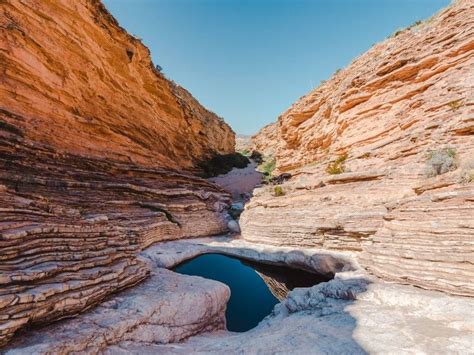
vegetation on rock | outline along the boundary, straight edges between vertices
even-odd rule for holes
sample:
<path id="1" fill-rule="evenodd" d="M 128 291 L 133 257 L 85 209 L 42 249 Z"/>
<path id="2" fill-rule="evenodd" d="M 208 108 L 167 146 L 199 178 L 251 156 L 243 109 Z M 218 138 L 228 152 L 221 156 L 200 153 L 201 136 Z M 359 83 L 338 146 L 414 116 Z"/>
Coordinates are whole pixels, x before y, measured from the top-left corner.
<path id="1" fill-rule="evenodd" d="M 457 168 L 456 157 L 456 153 L 455 149 L 451 148 L 445 148 L 439 150 L 431 151 L 428 155 L 426 170 L 426 175 L 429 177 L 437 176 L 454 170 Z"/>
<path id="2" fill-rule="evenodd" d="M 239 153 L 231 153 L 233 154 L 216 155 L 208 160 L 202 161 L 198 163 L 198 166 L 202 171 L 199 175 L 205 178 L 208 178 L 227 173 L 234 168 L 244 168 L 250 163 L 249 159 L 245 156 Z"/>
<path id="3" fill-rule="evenodd" d="M 250 156 L 250 160 L 251 159 L 257 163 L 257 164 L 261 164 L 262 163 L 264 159 L 263 155 L 259 152 L 254 150 L 254 152 L 253 150 Z"/>
<path id="4" fill-rule="evenodd" d="M 277 197 L 285 195 L 285 193 L 282 187 L 283 186 L 277 185 L 274 188 L 274 195 Z"/>
<path id="5" fill-rule="evenodd" d="M 458 99 L 460 100 L 454 100 L 449 102 L 448 105 L 454 112 L 463 106 L 462 100 Z"/>
<path id="6" fill-rule="evenodd" d="M 348 153 L 344 153 L 339 156 L 334 161 L 329 163 L 326 169 L 326 173 L 333 175 L 340 174 L 344 172 L 345 172 L 345 162 L 348 157 Z"/>

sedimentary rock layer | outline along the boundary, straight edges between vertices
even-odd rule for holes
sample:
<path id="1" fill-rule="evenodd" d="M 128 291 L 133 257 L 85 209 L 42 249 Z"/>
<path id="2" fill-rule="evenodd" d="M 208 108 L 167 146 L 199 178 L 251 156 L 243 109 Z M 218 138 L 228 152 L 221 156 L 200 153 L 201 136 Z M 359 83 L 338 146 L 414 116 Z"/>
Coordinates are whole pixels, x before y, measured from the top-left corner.
<path id="1" fill-rule="evenodd" d="M 153 270 L 153 275 L 139 286 L 116 295 L 93 311 L 80 315 L 76 319 L 33 331 L 30 336 L 13 343 L 6 351 L 7 355 L 30 353 L 43 354 L 66 352 L 117 354 L 219 354 L 276 353 L 319 354 L 348 353 L 352 354 L 413 352 L 420 353 L 469 353 L 472 347 L 472 319 L 473 299 L 442 294 L 413 287 L 384 283 L 360 270 L 350 252 L 334 252 L 317 249 L 277 247 L 256 244 L 226 237 L 183 240 L 157 244 L 142 253 Z M 160 265 L 172 266 L 194 256 L 210 252 L 221 252 L 260 262 L 284 264 L 324 273 L 330 269 L 336 279 L 307 288 L 296 288 L 255 328 L 243 333 L 221 331 L 205 333 L 174 344 L 169 344 L 202 329 L 216 330 L 222 327 L 224 306 L 229 294 L 225 285 L 198 277 L 183 275 L 160 269 Z"/>
<path id="2" fill-rule="evenodd" d="M 448 142 L 452 137 L 472 135 L 472 100 L 474 91 L 473 60 L 474 5 L 468 0 L 461 0 L 430 19 L 401 31 L 397 31 L 392 37 L 376 45 L 355 60 L 347 67 L 338 71 L 328 80 L 296 102 L 278 118 L 277 123 L 266 126 L 253 139 L 255 149 L 266 149 L 274 147 L 278 168 L 282 171 L 329 159 L 342 152 L 350 152 L 354 156 L 374 151 L 378 157 L 392 155 L 394 161 L 402 148 L 411 149 L 410 155 L 417 153 L 417 147 L 429 148 L 429 143 L 433 146 Z"/>
<path id="3" fill-rule="evenodd" d="M 0 346 L 8 341 L 18 329 L 72 315 L 93 306 L 112 293 L 141 281 L 149 274 L 149 268 L 136 257 L 139 251 L 157 241 L 221 233 L 228 229 L 221 216 L 231 197 L 219 187 L 186 173 L 199 161 L 220 153 L 231 153 L 234 146 L 234 134 L 222 120 L 199 104 L 188 92 L 164 78 L 153 66 L 147 48 L 123 30 L 98 1 L 8 1 L 0 1 Z"/>
<path id="4" fill-rule="evenodd" d="M 32 333 L 30 337 L 23 337 L 10 345 L 5 354 L 51 354 L 79 352 L 85 354 L 96 354 L 104 351 L 109 347 L 125 341 L 140 343 L 171 343 L 180 341 L 198 333 L 225 329 L 225 308 L 230 295 L 230 289 L 225 285 L 215 281 L 193 276 L 180 275 L 165 269 L 156 269 L 146 281 L 130 290 L 126 290 L 100 305 L 93 310 L 74 319 L 55 324 Z"/>
<path id="5" fill-rule="evenodd" d="M 293 178 L 281 186 L 285 196 L 276 197 L 272 185 L 259 189 L 241 217 L 242 236 L 247 240 L 278 245 L 301 245 L 358 252 L 360 262 L 370 271 L 382 278 L 462 295 L 474 295 L 472 280 L 474 276 L 474 223 L 474 3 L 462 0 L 456 2 L 429 20 L 396 33 L 389 39 L 373 47 L 316 89 L 298 101 L 280 117 L 275 125 L 266 127 L 253 139 L 255 148 L 275 152 L 278 171 L 291 171 Z M 449 171 L 439 175 L 431 173 L 433 169 L 440 170 L 442 162 L 430 161 L 430 154 L 442 156 L 446 164 L 452 159 Z"/>
<path id="6" fill-rule="evenodd" d="M 8 0 L 0 3 L 0 107 L 22 116 L 24 120 L 17 123 L 28 137 L 35 141 L 51 144 L 59 151 L 157 166 L 179 168 L 193 166 L 195 162 L 205 159 L 216 153 L 230 153 L 234 151 L 234 134 L 221 118 L 204 108 L 185 90 L 167 79 L 154 67 L 149 51 L 140 40 L 124 31 L 98 0 L 48 0 L 44 1 Z"/>
<path id="7" fill-rule="evenodd" d="M 147 275 L 148 269 L 136 259 L 137 252 L 156 241 L 221 233 L 227 228 L 221 216 L 231 197 L 218 187 L 198 178 L 162 169 L 60 153 L 21 136 L 21 130 L 12 124 L 19 117 L 0 113 L 0 120 L 5 123 L 0 132 L 0 314 L 1 318 L 0 342 L 10 337 L 15 330 L 27 324 L 52 320 L 85 309 L 111 293 L 140 281 Z"/>

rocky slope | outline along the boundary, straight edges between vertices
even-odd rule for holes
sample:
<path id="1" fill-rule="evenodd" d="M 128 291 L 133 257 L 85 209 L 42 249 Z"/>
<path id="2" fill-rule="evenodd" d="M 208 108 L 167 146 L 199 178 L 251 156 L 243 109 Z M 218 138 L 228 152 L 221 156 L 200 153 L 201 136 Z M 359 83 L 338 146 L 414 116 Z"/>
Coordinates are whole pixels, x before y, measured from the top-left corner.
<path id="1" fill-rule="evenodd" d="M 98 0 L 68 1 L 64 0 L 14 1 L 0 1 L 0 339 L 0 345 L 6 343 L 18 329 L 72 315 L 91 307 L 108 295 L 143 280 L 150 269 L 136 257 L 139 251 L 157 241 L 222 233 L 228 229 L 221 217 L 230 201 L 230 195 L 217 186 L 186 173 L 200 161 L 217 154 L 231 153 L 234 149 L 234 133 L 220 118 L 200 105 L 187 91 L 164 78 L 153 66 L 148 49 L 122 29 Z"/>
<path id="2" fill-rule="evenodd" d="M 275 196 L 272 185 L 259 189 L 241 217 L 242 235 L 246 240 L 271 244 L 316 247 L 338 250 L 350 250 L 359 254 L 358 260 L 367 270 L 383 279 L 461 295 L 474 296 L 473 276 L 474 191 L 474 3 L 468 0 L 456 2 L 429 20 L 397 33 L 359 57 L 321 86 L 302 98 L 280 116 L 277 123 L 266 127 L 253 139 L 255 148 L 275 155 L 279 172 L 292 172 L 293 178 L 282 186 L 284 197 Z"/>

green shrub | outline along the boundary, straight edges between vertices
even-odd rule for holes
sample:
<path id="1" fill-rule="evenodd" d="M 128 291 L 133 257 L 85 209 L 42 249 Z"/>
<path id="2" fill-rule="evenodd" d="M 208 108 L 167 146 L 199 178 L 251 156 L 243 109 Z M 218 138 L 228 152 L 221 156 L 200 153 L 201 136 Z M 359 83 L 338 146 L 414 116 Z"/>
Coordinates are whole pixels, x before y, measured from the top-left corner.
<path id="1" fill-rule="evenodd" d="M 255 163 L 260 164 L 264 161 L 263 156 L 260 152 L 253 150 L 249 158 L 255 162 Z"/>
<path id="2" fill-rule="evenodd" d="M 274 158 L 270 158 L 270 159 L 264 162 L 261 166 L 261 170 L 265 176 L 266 181 L 267 180 L 271 178 L 274 170 L 275 170 L 276 166 L 276 161 Z"/>
<path id="3" fill-rule="evenodd" d="M 423 22 L 422 20 L 418 20 L 412 24 L 406 28 L 411 29 L 415 27 L 420 26 Z"/>
<path id="4" fill-rule="evenodd" d="M 456 153 L 455 149 L 451 148 L 445 148 L 443 149 L 437 150 L 429 152 L 426 163 L 426 176 L 432 177 L 440 175 L 456 169 L 457 168 L 456 157 Z"/>
<path id="5" fill-rule="evenodd" d="M 332 162 L 329 163 L 325 171 L 329 174 L 334 175 L 343 173 L 345 170 L 345 161 L 346 161 L 348 157 L 348 153 L 343 153 Z"/>
<path id="6" fill-rule="evenodd" d="M 239 152 L 239 153 L 247 157 L 251 156 L 250 155 L 250 151 L 248 149 L 244 149 L 240 151 Z"/>
<path id="7" fill-rule="evenodd" d="M 239 153 L 231 153 L 233 154 L 217 155 L 208 160 L 202 161 L 198 163 L 198 167 L 202 170 L 200 176 L 206 178 L 213 177 L 218 175 L 227 173 L 233 169 L 234 167 L 239 169 L 244 168 L 250 163 L 249 159 L 243 155 Z"/>
<path id="8" fill-rule="evenodd" d="M 281 196 L 285 195 L 285 193 L 282 187 L 283 186 L 277 185 L 275 186 L 274 187 L 274 196 L 278 197 Z"/>

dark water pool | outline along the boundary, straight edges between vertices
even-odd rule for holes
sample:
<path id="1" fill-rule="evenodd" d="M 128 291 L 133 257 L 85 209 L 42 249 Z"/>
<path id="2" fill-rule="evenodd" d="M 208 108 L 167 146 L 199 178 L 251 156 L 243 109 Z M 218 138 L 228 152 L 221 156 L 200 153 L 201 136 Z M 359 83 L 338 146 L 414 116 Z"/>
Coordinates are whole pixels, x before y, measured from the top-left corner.
<path id="1" fill-rule="evenodd" d="M 242 332 L 253 328 L 272 311 L 273 307 L 286 296 L 289 291 L 296 287 L 309 287 L 328 280 L 326 277 L 311 273 L 282 266 L 276 266 L 246 261 L 218 254 L 205 254 L 185 262 L 175 267 L 174 271 L 188 275 L 195 275 L 219 281 L 228 285 L 231 290 L 231 296 L 226 311 L 227 329 L 231 331 Z"/>

